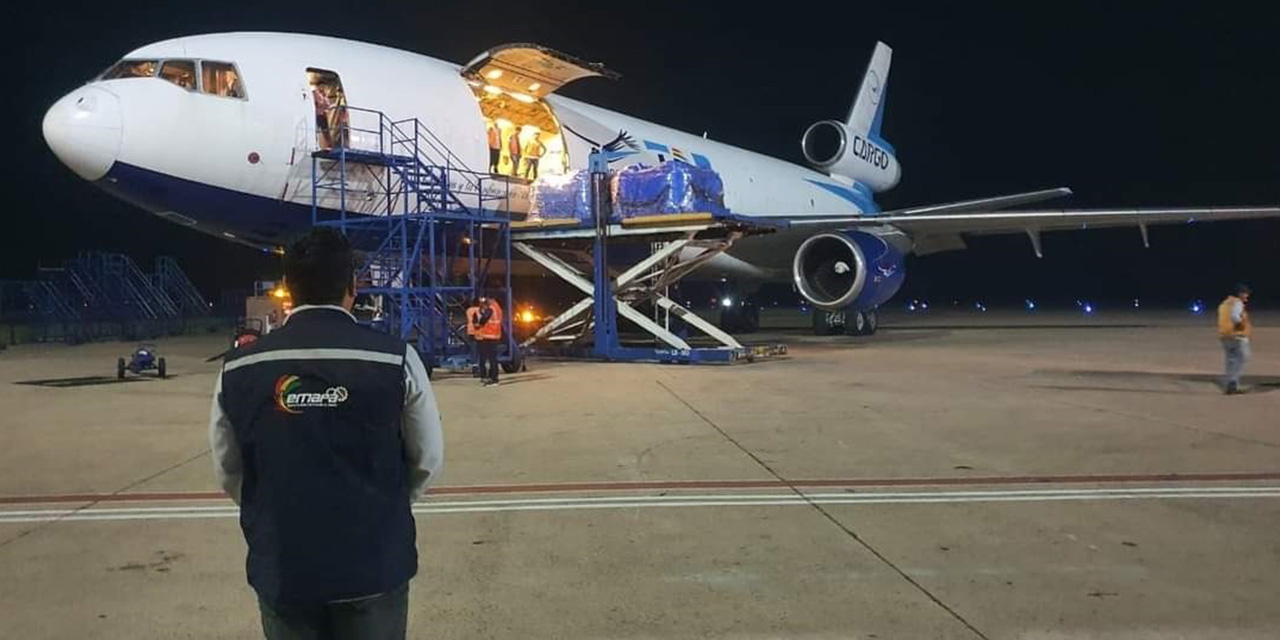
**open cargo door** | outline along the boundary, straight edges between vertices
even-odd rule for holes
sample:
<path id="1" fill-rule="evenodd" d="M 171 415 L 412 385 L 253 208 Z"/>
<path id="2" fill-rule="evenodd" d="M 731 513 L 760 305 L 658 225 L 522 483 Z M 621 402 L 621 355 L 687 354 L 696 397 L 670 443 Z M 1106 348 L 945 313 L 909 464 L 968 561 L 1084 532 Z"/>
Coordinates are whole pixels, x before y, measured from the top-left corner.
<path id="1" fill-rule="evenodd" d="M 540 100 L 568 83 L 587 77 L 603 77 L 617 80 L 621 75 L 605 68 L 601 63 L 590 63 L 561 52 L 532 43 L 510 43 L 491 48 L 475 58 L 463 68 L 461 74 L 469 80 L 483 83 L 515 96 L 525 96 Z"/>

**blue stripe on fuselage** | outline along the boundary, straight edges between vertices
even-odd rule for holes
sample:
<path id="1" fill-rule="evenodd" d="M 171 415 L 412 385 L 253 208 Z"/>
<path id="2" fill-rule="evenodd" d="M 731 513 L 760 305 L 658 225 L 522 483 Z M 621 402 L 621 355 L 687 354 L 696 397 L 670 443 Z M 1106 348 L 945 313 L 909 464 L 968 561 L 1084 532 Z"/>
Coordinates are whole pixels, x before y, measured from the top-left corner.
<path id="1" fill-rule="evenodd" d="M 120 162 L 116 162 L 106 176 L 94 183 L 112 195 L 159 215 L 174 212 L 197 223 L 195 228 L 206 233 L 220 234 L 225 231 L 234 233 L 238 239 L 266 245 L 280 244 L 293 234 L 311 226 L 312 217 L 311 206 L 241 192 L 184 179 Z"/>

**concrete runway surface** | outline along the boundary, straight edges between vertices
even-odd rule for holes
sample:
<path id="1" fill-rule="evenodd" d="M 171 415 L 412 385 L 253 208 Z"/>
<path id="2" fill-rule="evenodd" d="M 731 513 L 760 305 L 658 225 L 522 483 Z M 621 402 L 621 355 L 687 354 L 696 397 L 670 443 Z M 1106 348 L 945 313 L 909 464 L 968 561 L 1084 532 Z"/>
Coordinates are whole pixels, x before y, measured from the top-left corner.
<path id="1" fill-rule="evenodd" d="M 1280 319 L 1261 315 L 1245 396 L 1225 397 L 1213 386 L 1223 358 L 1209 317 L 1142 312 L 1101 315 L 951 314 L 888 318 L 878 336 L 818 338 L 781 330 L 789 357 L 729 368 L 538 361 L 494 390 L 462 376 L 435 381 L 447 432 L 446 470 L 437 489 L 416 507 L 422 563 L 411 590 L 411 638 L 734 638 L 1269 639 L 1280 635 Z M 161 340 L 173 379 L 57 388 L 15 382 L 114 374 L 115 357 L 129 353 L 129 343 L 19 346 L 0 353 L 0 638 L 247 638 L 260 636 L 254 598 L 244 579 L 244 548 L 233 505 L 214 488 L 205 429 L 216 364 L 202 362 L 225 346 L 221 337 Z M 768 324 L 805 324 L 780 313 Z"/>

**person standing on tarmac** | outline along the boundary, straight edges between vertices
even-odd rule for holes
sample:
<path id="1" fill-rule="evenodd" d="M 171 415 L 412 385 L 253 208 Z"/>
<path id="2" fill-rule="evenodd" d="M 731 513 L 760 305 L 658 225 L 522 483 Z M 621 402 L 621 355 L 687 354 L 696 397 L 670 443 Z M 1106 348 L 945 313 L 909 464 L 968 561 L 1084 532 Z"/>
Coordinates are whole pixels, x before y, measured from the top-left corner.
<path id="1" fill-rule="evenodd" d="M 465 313 L 466 333 L 469 341 L 473 359 L 478 363 L 474 369 L 475 377 L 483 377 L 479 363 L 478 343 L 476 337 L 476 327 L 475 322 L 480 309 L 480 303 L 478 298 L 473 298 L 469 303 Z"/>
<path id="2" fill-rule="evenodd" d="M 313 638 L 402 640 L 406 635 L 409 581 L 418 571 L 415 521 L 410 507 L 438 477 L 444 460 L 441 421 L 427 373 L 416 350 L 398 338 L 359 326 L 349 310 L 354 302 L 356 259 L 347 239 L 335 229 L 317 226 L 289 247 L 284 259 L 285 282 L 297 305 L 282 327 L 229 354 L 217 379 L 211 411 L 209 434 L 216 479 L 240 509 L 240 523 L 248 547 L 247 578 L 258 597 L 262 628 L 268 640 Z"/>
<path id="3" fill-rule="evenodd" d="M 479 307 L 473 319 L 474 332 L 479 353 L 480 375 L 486 387 L 499 385 L 498 347 L 503 337 L 503 320 L 502 309 L 496 300 L 482 296 L 479 301 Z"/>
<path id="4" fill-rule="evenodd" d="M 1237 284 L 1234 290 L 1234 294 L 1223 300 L 1218 309 L 1218 331 L 1225 355 L 1225 375 L 1223 387 L 1225 393 L 1229 395 L 1243 393 L 1239 383 L 1244 367 L 1250 356 L 1250 345 L 1252 334 L 1252 326 L 1247 307 L 1251 294 L 1251 288 L 1244 284 Z"/>

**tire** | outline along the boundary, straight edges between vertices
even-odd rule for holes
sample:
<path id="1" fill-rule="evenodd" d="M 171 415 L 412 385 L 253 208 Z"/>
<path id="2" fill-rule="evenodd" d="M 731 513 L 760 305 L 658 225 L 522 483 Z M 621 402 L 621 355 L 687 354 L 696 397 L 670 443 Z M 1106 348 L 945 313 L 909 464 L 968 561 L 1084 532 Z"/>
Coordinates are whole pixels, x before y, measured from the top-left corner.
<path id="1" fill-rule="evenodd" d="M 500 367 L 503 372 L 509 374 L 514 374 L 523 370 L 524 364 L 522 352 L 517 348 L 514 352 L 511 360 L 507 362 L 501 362 Z"/>
<path id="2" fill-rule="evenodd" d="M 846 324 L 847 316 L 844 312 L 829 312 L 814 308 L 812 312 L 814 335 L 823 336 L 837 335 L 843 332 Z M 838 318 L 832 317 L 837 315 L 842 316 Z"/>
<path id="3" fill-rule="evenodd" d="M 856 336 L 862 336 L 867 335 L 867 329 L 868 323 L 867 316 L 864 312 L 856 311 L 850 316 L 846 316 L 847 320 L 844 329 L 845 335 Z"/>
<path id="4" fill-rule="evenodd" d="M 158 359 L 157 368 L 158 366 L 158 377 L 163 379 L 167 377 L 167 373 L 166 362 L 165 358 L 162 357 Z"/>
<path id="5" fill-rule="evenodd" d="M 125 377 L 126 366 L 124 358 L 118 358 L 117 365 L 117 379 L 124 379 Z"/>
<path id="6" fill-rule="evenodd" d="M 866 335 L 875 335 L 878 329 L 878 311 L 873 310 L 866 313 L 867 321 L 867 328 Z"/>

